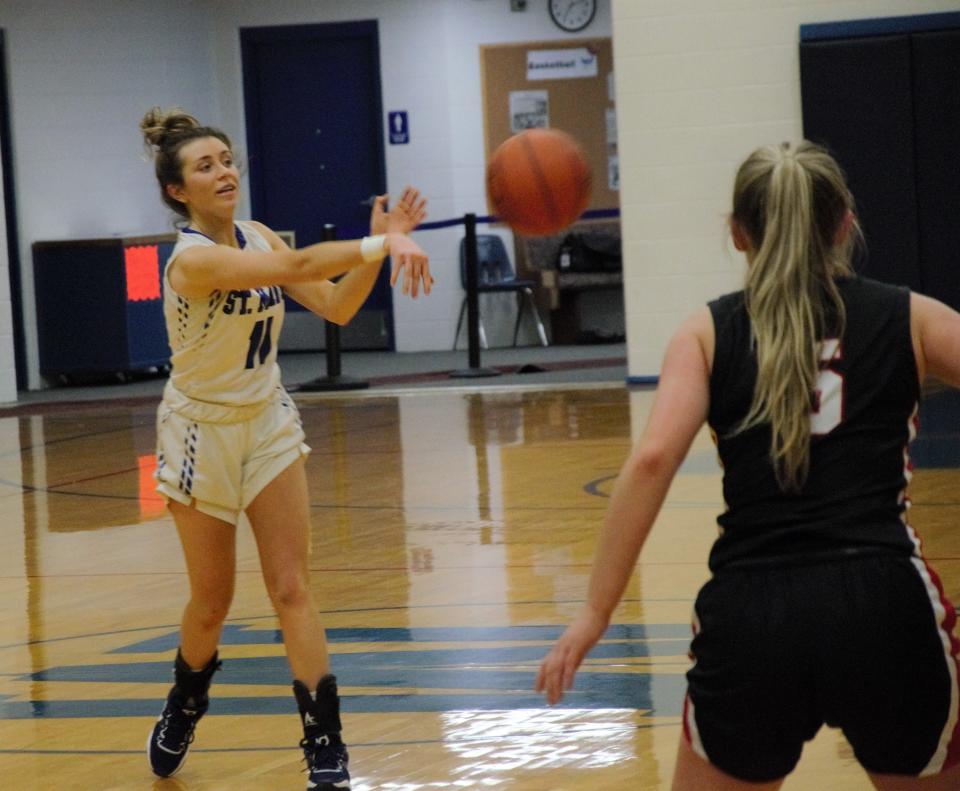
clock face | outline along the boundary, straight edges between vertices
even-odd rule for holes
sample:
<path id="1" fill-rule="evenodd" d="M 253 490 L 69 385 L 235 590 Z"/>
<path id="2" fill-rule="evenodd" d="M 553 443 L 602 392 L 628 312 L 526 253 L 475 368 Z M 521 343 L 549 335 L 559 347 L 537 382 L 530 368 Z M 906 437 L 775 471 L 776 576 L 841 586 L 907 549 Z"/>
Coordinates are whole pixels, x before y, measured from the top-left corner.
<path id="1" fill-rule="evenodd" d="M 548 0 L 548 7 L 551 18 L 561 29 L 570 32 L 575 32 L 586 28 L 592 20 L 596 12 L 596 0 Z"/>

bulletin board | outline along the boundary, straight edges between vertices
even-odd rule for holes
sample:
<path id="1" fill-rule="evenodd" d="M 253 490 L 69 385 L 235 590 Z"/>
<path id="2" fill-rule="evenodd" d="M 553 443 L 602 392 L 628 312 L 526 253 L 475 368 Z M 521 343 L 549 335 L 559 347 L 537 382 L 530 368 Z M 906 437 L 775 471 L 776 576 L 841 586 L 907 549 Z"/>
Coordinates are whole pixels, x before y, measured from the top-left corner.
<path id="1" fill-rule="evenodd" d="M 619 165 L 617 157 L 616 122 L 613 88 L 613 58 L 610 38 L 577 39 L 490 45 L 480 45 L 486 162 L 497 147 L 526 123 L 541 126 L 544 110 L 548 127 L 563 130 L 575 137 L 585 150 L 593 176 L 593 191 L 590 209 L 619 208 Z M 542 50 L 569 50 L 583 48 L 596 54 L 596 76 L 567 76 L 557 79 L 528 79 L 528 53 Z"/>

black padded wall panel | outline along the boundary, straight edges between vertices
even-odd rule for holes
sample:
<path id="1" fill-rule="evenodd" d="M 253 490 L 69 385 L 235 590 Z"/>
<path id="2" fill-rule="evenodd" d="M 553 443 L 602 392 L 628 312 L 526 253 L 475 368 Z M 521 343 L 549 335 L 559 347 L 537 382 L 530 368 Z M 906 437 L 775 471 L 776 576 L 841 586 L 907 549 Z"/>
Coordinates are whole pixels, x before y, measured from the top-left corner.
<path id="1" fill-rule="evenodd" d="M 915 149 L 916 197 L 918 212 L 918 243 L 920 267 L 926 293 L 960 310 L 960 30 L 952 30 L 911 35 Z"/>
<path id="2" fill-rule="evenodd" d="M 804 42 L 800 46 L 801 88 L 804 136 L 827 147 L 837 158 L 847 174 L 867 243 L 866 253 L 858 263 L 858 270 L 872 277 L 924 291 L 916 241 L 918 233 L 914 162 L 913 106 L 911 74 L 911 43 L 908 35 L 897 35 Z"/>

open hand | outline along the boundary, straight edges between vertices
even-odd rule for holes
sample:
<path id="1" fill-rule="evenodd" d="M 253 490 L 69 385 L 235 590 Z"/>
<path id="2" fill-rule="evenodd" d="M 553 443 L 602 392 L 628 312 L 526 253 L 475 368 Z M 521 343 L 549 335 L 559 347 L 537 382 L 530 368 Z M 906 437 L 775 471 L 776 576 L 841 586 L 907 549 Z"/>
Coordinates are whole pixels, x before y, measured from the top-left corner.
<path id="1" fill-rule="evenodd" d="M 371 235 L 377 235 L 392 232 L 407 234 L 414 230 L 423 220 L 426 216 L 426 206 L 427 202 L 415 188 L 407 187 L 402 194 L 399 200 L 388 212 L 387 208 L 389 196 L 385 194 L 375 197 L 371 211 L 370 228 Z"/>
<path id="2" fill-rule="evenodd" d="M 392 287 L 403 273 L 402 292 L 416 299 L 422 284 L 423 294 L 429 294 L 434 281 L 430 273 L 428 256 L 414 241 L 404 234 L 393 232 L 388 233 L 389 253 L 392 263 L 392 271 L 390 281 Z"/>
<path id="3" fill-rule="evenodd" d="M 608 620 L 602 616 L 589 606 L 585 606 L 557 641 L 552 649 L 542 662 L 535 684 L 535 691 L 545 693 L 549 704 L 556 704 L 562 700 L 564 692 L 572 688 L 575 674 L 585 655 L 602 636 L 608 625 Z"/>
<path id="4" fill-rule="evenodd" d="M 374 196 L 370 219 L 370 236 L 385 234 L 387 231 L 387 213 L 386 208 L 389 198 L 388 194 Z"/>

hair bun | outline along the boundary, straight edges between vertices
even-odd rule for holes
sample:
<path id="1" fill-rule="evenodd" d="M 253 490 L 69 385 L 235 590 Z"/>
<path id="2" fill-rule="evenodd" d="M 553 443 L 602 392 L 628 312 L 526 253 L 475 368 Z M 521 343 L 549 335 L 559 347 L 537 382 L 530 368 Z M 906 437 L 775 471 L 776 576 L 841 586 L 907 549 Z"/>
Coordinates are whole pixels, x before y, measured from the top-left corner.
<path id="1" fill-rule="evenodd" d="M 201 125 L 194 117 L 186 113 L 180 107 L 175 107 L 165 110 L 159 107 L 153 107 L 142 118 L 140 126 L 146 145 L 161 148 L 168 138 L 176 136 L 180 133 L 197 128 Z"/>

